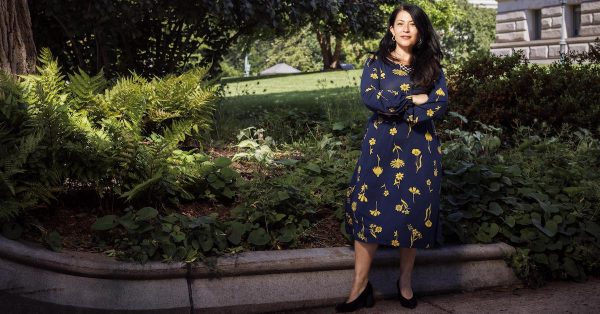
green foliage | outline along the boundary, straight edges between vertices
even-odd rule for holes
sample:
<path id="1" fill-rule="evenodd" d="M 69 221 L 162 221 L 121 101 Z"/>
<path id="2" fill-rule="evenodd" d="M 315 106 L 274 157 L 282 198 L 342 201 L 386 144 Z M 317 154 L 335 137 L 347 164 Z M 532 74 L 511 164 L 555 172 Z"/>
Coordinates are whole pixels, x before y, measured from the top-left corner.
<path id="1" fill-rule="evenodd" d="M 445 130 L 453 139 L 444 145 L 444 174 L 442 204 L 444 239 L 467 243 L 486 243 L 502 241 L 517 247 L 517 253 L 510 261 L 517 274 L 530 285 L 539 286 L 547 278 L 571 278 L 582 281 L 587 274 L 600 272 L 600 227 L 597 213 L 600 200 L 600 168 L 600 142 L 584 129 L 562 128 L 558 135 L 549 135 L 549 130 L 535 133 L 531 127 L 520 127 L 514 136 L 517 144 L 514 148 L 500 150 L 497 140 L 500 133 L 498 129 L 483 125 L 483 132 L 472 133 L 464 130 Z"/>
<path id="2" fill-rule="evenodd" d="M 130 207 L 125 210 L 125 214 L 120 216 L 108 215 L 101 217 L 92 225 L 92 229 L 105 236 L 112 236 L 116 249 L 106 252 L 120 260 L 138 261 L 143 264 L 150 260 L 160 260 L 164 262 L 181 261 L 188 263 L 193 263 L 197 261 L 210 261 L 207 256 L 221 253 L 231 245 L 226 238 L 225 230 L 228 225 L 219 222 L 215 213 L 205 216 L 191 217 L 177 213 L 173 213 L 166 215 L 161 214 L 155 208 L 145 207 L 135 211 Z"/>
<path id="3" fill-rule="evenodd" d="M 590 62 L 600 64 L 600 37 L 596 37 L 594 41 L 590 46 L 588 51 L 583 51 L 579 52 L 575 51 L 568 51 L 568 58 L 575 61 L 580 64 L 586 62 Z"/>
<path id="4" fill-rule="evenodd" d="M 564 123 L 580 126 L 600 135 L 600 129 L 596 123 L 600 118 L 600 90 L 596 87 L 600 85 L 600 64 L 594 62 L 574 64 L 572 58 L 566 58 L 564 63 L 555 62 L 550 65 L 529 64 L 522 51 L 518 50 L 511 56 L 495 56 L 490 53 L 475 55 L 459 66 L 453 67 L 448 71 L 450 94 L 454 108 L 471 120 L 479 120 L 484 123 L 502 127 L 507 133 L 515 129 L 515 125 L 532 125 L 536 123 L 545 123 L 557 129 Z"/>
<path id="5" fill-rule="evenodd" d="M 233 200 L 238 173 L 229 168 L 230 161 L 214 160 L 196 149 L 182 151 L 181 146 L 188 141 L 198 141 L 210 130 L 217 88 L 202 81 L 207 68 L 193 69 L 181 75 L 148 80 L 136 75 L 120 78 L 111 87 L 100 74 L 91 76 L 81 70 L 77 73 L 69 74 L 66 81 L 57 62 L 46 48 L 41 51 L 38 74 L 23 76 L 20 80 L 1 74 L 0 79 L 1 108 L 0 113 L 0 204 L 0 218 L 14 217 L 19 211 L 44 203 L 48 204 L 62 193 L 94 189 L 100 199 L 119 197 L 138 206 L 151 205 L 158 208 L 184 200 L 203 199 Z"/>
<path id="6" fill-rule="evenodd" d="M 352 163 L 358 154 L 355 147 L 351 145 L 354 138 L 347 135 L 341 135 L 343 127 L 339 127 L 339 135 L 315 133 L 315 139 L 284 145 L 285 151 L 296 151 L 293 157 L 276 160 L 268 166 L 268 173 L 257 172 L 250 181 L 244 183 L 240 189 L 240 203 L 231 211 L 233 220 L 231 236 L 240 241 L 244 241 L 252 247 L 271 248 L 296 247 L 300 236 L 306 233 L 316 221 L 332 215 L 339 218 L 343 215 L 342 204 L 346 186 L 351 174 Z"/>
<path id="7" fill-rule="evenodd" d="M 439 31 L 443 32 L 447 32 L 453 27 L 453 23 L 461 16 L 465 14 L 465 12 L 460 11 L 459 3 L 463 0 L 438 1 L 420 0 L 409 0 L 405 2 L 417 5 L 423 9 L 428 16 L 434 28 Z M 391 13 L 397 4 L 395 2 L 392 6 L 388 6 L 386 10 L 388 14 Z"/>
<path id="8" fill-rule="evenodd" d="M 344 63 L 352 64 L 355 67 L 353 68 L 362 70 L 366 58 L 369 51 L 375 51 L 378 49 L 379 43 L 384 33 L 382 32 L 376 32 L 381 36 L 378 38 L 369 39 L 355 38 L 348 38 L 344 39 L 343 44 L 343 57 Z"/>
<path id="9" fill-rule="evenodd" d="M 181 73 L 196 65 L 211 67 L 211 77 L 222 71 L 227 75 L 239 75 L 243 70 L 243 54 L 249 51 L 254 73 L 278 62 L 285 62 L 305 71 L 322 69 L 325 63 L 333 61 L 336 45 L 341 44 L 341 57 L 358 66 L 362 64 L 365 50 L 345 46 L 380 40 L 386 16 L 399 2 L 389 0 L 367 1 L 293 1 L 289 0 L 183 1 L 134 0 L 124 1 L 96 0 L 93 5 L 75 0 L 66 0 L 58 3 L 33 2 L 29 4 L 32 20 L 32 28 L 37 46 L 48 47 L 61 58 L 61 63 L 71 71 L 81 68 L 89 73 L 104 69 L 109 78 L 128 74 L 132 70 L 145 77 Z M 490 10 L 472 8 L 465 0 L 441 1 L 409 0 L 423 8 L 442 37 L 444 49 L 453 61 L 471 50 L 485 50 L 493 39 L 494 17 Z M 322 40 L 320 46 L 317 33 Z M 258 43 L 250 48 L 252 42 Z"/>
<path id="10" fill-rule="evenodd" d="M 241 76 L 244 70 L 244 58 L 246 53 L 249 54 L 248 58 L 251 65 L 250 75 L 257 76 L 263 70 L 278 63 L 285 63 L 304 72 L 309 72 L 321 70 L 323 66 L 321 61 L 322 57 L 316 37 L 311 31 L 310 27 L 306 26 L 287 36 L 264 39 L 256 39 L 252 37 L 247 37 L 242 40 L 232 49 L 228 53 L 221 64 L 225 76 Z"/>
<path id="11" fill-rule="evenodd" d="M 0 70 L 0 221 L 15 217 L 22 210 L 33 206 L 42 201 L 48 201 L 53 198 L 49 185 L 40 181 L 36 175 L 28 172 L 28 168 L 35 164 L 39 150 L 43 149 L 42 142 L 45 134 L 44 130 L 36 129 L 32 124 L 27 114 L 28 105 L 23 96 L 24 90 L 13 78 Z"/>
<path id="12" fill-rule="evenodd" d="M 451 29 L 445 29 L 441 35 L 441 43 L 448 63 L 456 63 L 461 62 L 473 55 L 488 52 L 490 48 L 490 44 L 495 41 L 496 15 L 497 9 L 476 7 L 465 0 L 455 0 L 451 1 L 440 1 L 453 3 L 457 9 L 454 15 L 444 19 L 451 21 Z"/>
<path id="13" fill-rule="evenodd" d="M 235 195 L 234 190 L 239 174 L 229 167 L 231 161 L 223 157 L 212 160 L 205 154 L 192 151 L 183 151 L 167 144 L 170 142 L 158 135 L 154 134 L 150 137 L 153 145 L 141 146 L 134 166 L 128 170 L 129 181 L 124 183 L 122 187 L 124 192 L 120 195 L 130 201 L 137 200 L 136 204 L 156 204 L 157 208 L 169 204 L 177 204 L 181 200 L 190 201 L 198 199 L 225 200 L 231 200 Z M 171 141 L 172 144 L 178 141 Z"/>
<path id="14" fill-rule="evenodd" d="M 202 67 L 213 65 L 212 74 L 216 74 L 221 57 L 240 35 L 264 32 L 281 32 L 289 21 L 288 10 L 292 1 L 244 1 L 226 2 L 205 0 L 191 1 L 136 0 L 128 1 L 95 0 L 93 4 L 76 0 L 67 0 L 55 3 L 33 2 L 29 4 L 32 20 L 32 28 L 37 46 L 48 47 L 61 58 L 61 63 L 73 71 L 79 67 L 91 72 L 104 68 L 108 76 L 112 78 L 122 75 L 127 75 L 132 70 L 146 77 L 184 72 L 194 60 L 192 55 L 200 51 Z"/>
<path id="15" fill-rule="evenodd" d="M 235 227 L 239 229 L 235 231 L 236 239 L 247 234 L 247 243 L 255 247 L 265 247 L 269 248 L 285 246 L 294 247 L 297 236 L 310 226 L 310 222 L 307 218 L 316 212 L 316 205 L 313 199 L 301 185 L 297 176 L 292 183 L 292 177 L 286 176 L 282 178 L 262 178 L 253 180 L 252 184 L 244 187 L 242 196 L 244 203 L 231 211 L 232 215 L 240 222 Z"/>
<path id="16" fill-rule="evenodd" d="M 161 76 L 171 73 L 180 73 L 195 63 L 211 67 L 210 76 L 218 74 L 223 57 L 236 41 L 242 38 L 249 40 L 287 36 L 299 30 L 298 25 L 310 25 L 314 39 L 317 31 L 322 33 L 327 39 L 354 34 L 370 34 L 371 27 L 381 20 L 380 4 L 393 1 L 386 0 L 358 2 L 352 1 L 237 0 L 233 1 L 138 0 L 124 1 L 96 0 L 93 5 L 75 0 L 66 0 L 58 3 L 33 2 L 29 4 L 32 18 L 32 26 L 36 44 L 43 47 L 49 47 L 56 53 L 60 53 L 61 62 L 72 70 L 82 68 L 89 72 L 104 68 L 109 77 L 124 75 L 132 70 L 146 77 L 156 75 Z M 316 62 L 306 60 L 306 65 Z"/>
<path id="17" fill-rule="evenodd" d="M 117 80 L 116 84 L 103 94 L 99 96 L 95 105 L 103 110 L 104 114 L 115 119 L 134 131 L 139 127 L 142 136 L 148 136 L 153 133 L 163 134 L 165 128 L 170 127 L 173 121 L 184 121 L 188 124 L 179 128 L 187 135 L 198 135 L 199 131 L 209 129 L 212 117 L 211 113 L 214 109 L 212 104 L 215 99 L 216 87 L 207 85 L 201 81 L 206 74 L 206 69 L 196 68 L 181 75 L 169 75 L 163 78 L 156 78 L 148 80 L 134 74 L 132 77 L 124 77 Z"/>
<path id="18" fill-rule="evenodd" d="M 42 133 L 31 133 L 17 139 L 9 137 L 9 134 L 0 132 L 0 142 L 2 149 L 0 149 L 0 219 L 14 217 L 22 210 L 34 206 L 40 201 L 47 201 L 53 198 L 49 190 L 48 192 L 48 187 L 36 182 L 34 177 L 26 174 L 26 162 L 39 146 L 42 138 Z"/>
<path id="19" fill-rule="evenodd" d="M 347 0 L 345 1 L 319 1 L 301 2 L 296 5 L 305 15 L 306 19 L 317 39 L 321 51 L 323 70 L 337 69 L 341 68 L 343 39 L 346 37 L 361 38 L 372 38 L 376 34 L 373 30 L 373 25 L 379 24 L 381 20 L 385 19 L 384 4 L 396 2 L 384 0 L 360 2 Z"/>
<path id="20" fill-rule="evenodd" d="M 273 163 L 273 150 L 270 148 L 276 144 L 270 136 L 264 137 L 264 129 L 257 129 L 252 126 L 239 131 L 237 138 L 240 142 L 234 146 L 238 147 L 239 152 L 234 155 L 232 159 L 234 161 L 242 159 L 256 161 L 258 165 L 266 166 Z"/>

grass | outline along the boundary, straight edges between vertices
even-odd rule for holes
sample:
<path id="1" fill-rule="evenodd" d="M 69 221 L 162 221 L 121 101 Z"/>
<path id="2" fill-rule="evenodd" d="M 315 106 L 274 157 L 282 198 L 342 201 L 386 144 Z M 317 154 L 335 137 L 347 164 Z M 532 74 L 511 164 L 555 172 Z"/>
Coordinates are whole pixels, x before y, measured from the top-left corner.
<path id="1" fill-rule="evenodd" d="M 225 83 L 224 87 L 225 97 L 231 97 L 247 95 L 260 95 L 278 93 L 306 91 L 344 87 L 357 86 L 360 81 L 361 69 L 341 71 L 317 72 L 282 76 L 251 79 L 235 82 Z"/>
<path id="2" fill-rule="evenodd" d="M 331 127 L 335 123 L 339 122 L 347 124 L 357 121 L 366 121 L 371 112 L 361 103 L 358 86 L 360 79 L 361 70 L 350 70 L 301 74 L 270 78 L 263 78 L 226 83 L 223 88 L 225 95 L 217 105 L 215 116 L 215 128 L 211 135 L 214 141 L 230 142 L 235 139 L 235 135 L 242 129 L 252 126 L 266 129 L 265 134 L 272 136 L 278 140 L 293 141 L 317 125 L 327 124 Z"/>

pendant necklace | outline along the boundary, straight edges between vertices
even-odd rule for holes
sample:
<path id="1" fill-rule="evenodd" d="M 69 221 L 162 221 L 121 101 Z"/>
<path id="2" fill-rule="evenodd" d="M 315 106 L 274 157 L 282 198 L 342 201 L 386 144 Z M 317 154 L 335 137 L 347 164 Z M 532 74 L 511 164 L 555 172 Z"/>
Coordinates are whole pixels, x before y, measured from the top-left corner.
<path id="1" fill-rule="evenodd" d="M 401 63 L 395 63 L 398 65 L 404 70 L 408 72 L 410 72 L 412 71 L 412 67 L 407 66 Z M 402 58 L 397 54 L 395 50 L 393 50 L 392 53 L 393 54 L 400 60 L 402 60 Z"/>

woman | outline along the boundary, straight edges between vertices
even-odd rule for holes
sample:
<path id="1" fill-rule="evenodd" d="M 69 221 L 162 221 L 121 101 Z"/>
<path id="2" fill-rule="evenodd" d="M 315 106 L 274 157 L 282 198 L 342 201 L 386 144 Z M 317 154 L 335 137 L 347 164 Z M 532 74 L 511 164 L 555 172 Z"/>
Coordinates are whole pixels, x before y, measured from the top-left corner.
<path id="1" fill-rule="evenodd" d="M 400 276 L 396 282 L 399 299 L 403 307 L 414 308 L 417 303 L 411 287 L 411 277 L 417 248 L 434 248 L 440 228 L 438 217 L 440 200 L 442 167 L 441 160 L 441 148 L 433 120 L 442 117 L 447 109 L 447 90 L 445 77 L 440 62 L 443 57 L 438 38 L 427 15 L 418 6 L 405 4 L 395 9 L 390 15 L 388 23 L 389 28 L 380 43 L 378 50 L 367 58 L 361 80 L 360 89 L 362 101 L 373 113 L 368 122 L 358 161 L 348 189 L 345 210 L 345 231 L 354 238 L 355 260 L 355 271 L 351 292 L 347 300 L 336 306 L 336 312 L 349 312 L 365 306 L 370 307 L 374 306 L 373 289 L 368 279 L 371 261 L 379 244 L 400 248 Z"/>

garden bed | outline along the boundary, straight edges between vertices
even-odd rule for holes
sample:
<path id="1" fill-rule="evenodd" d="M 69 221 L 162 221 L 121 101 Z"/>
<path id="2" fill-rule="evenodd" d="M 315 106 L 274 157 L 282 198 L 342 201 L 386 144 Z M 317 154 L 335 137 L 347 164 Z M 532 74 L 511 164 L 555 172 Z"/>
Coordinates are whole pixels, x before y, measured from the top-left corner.
<path id="1" fill-rule="evenodd" d="M 50 213 L 44 209 L 39 212 L 31 211 L 25 219 L 36 223 L 39 227 L 31 227 L 23 233 L 23 239 L 41 244 L 45 243 L 41 230 L 58 232 L 62 239 L 62 247 L 67 250 L 83 252 L 101 252 L 111 248 L 106 246 L 101 246 L 93 240 L 94 234 L 91 228 L 96 219 L 104 215 L 104 213 L 95 212 L 88 209 L 62 207 L 56 209 Z M 340 232 L 340 221 L 333 214 L 320 220 L 298 238 L 298 248 L 318 248 L 342 246 L 349 243 Z M 182 213 L 193 218 L 213 212 L 217 212 L 225 217 L 230 209 L 222 205 L 198 204 L 190 204 L 183 206 Z"/>
<path id="2" fill-rule="evenodd" d="M 217 101 L 216 87 L 200 84 L 205 70 L 194 69 L 180 75 L 149 80 L 139 77 L 123 78 L 109 84 L 100 74 L 92 77 L 84 73 L 69 74 L 69 83 L 47 50 L 41 55 L 40 73 L 16 79 L 0 75 L 4 104 L 0 170 L 4 180 L 0 186 L 1 218 L 18 218 L 3 224 L 3 234 L 14 239 L 20 237 L 58 249 L 89 252 L 104 252 L 113 257 L 145 262 L 158 260 L 190 263 L 230 253 L 337 247 L 348 244 L 342 226 L 347 185 L 358 157 L 368 111 L 356 98 L 355 88 L 348 86 L 346 96 L 314 99 L 308 94 L 295 96 L 305 105 L 292 108 L 281 103 L 263 104 L 264 95 L 249 107 L 239 98 L 226 106 Z M 439 244 L 506 242 L 517 249 L 510 263 L 518 275 L 536 286 L 548 278 L 584 279 L 587 273 L 600 272 L 600 229 L 597 205 L 600 201 L 600 143 L 591 130 L 565 124 L 559 129 L 537 119 L 530 125 L 505 128 L 470 120 L 454 110 L 435 126 L 442 145 L 443 169 Z M 513 58 L 507 63 L 492 58 L 489 65 L 529 71 Z M 566 66 L 556 68 L 586 75 L 585 69 Z M 468 69 L 454 72 L 455 82 L 461 82 L 460 75 L 469 75 Z M 509 87 L 497 93 L 511 94 Z M 340 92 L 336 89 L 317 93 Z M 214 102 L 219 106 L 213 115 Z"/>
<path id="3" fill-rule="evenodd" d="M 98 218 L 113 213 L 104 211 L 98 207 L 77 206 L 76 203 L 85 204 L 85 200 L 70 200 L 68 204 L 60 204 L 51 209 L 45 208 L 39 208 L 28 211 L 24 216 L 28 228 L 23 234 L 23 239 L 47 246 L 44 234 L 54 231 L 58 232 L 62 240 L 62 248 L 71 251 L 97 253 L 116 248 L 104 243 L 100 243 L 97 234 L 90 228 Z M 297 248 L 318 248 L 343 246 L 349 244 L 340 231 L 340 221 L 332 211 L 330 214 L 324 216 L 298 237 Z M 211 213 L 217 213 L 220 220 L 224 221 L 231 218 L 231 210 L 235 204 L 229 206 L 215 202 L 195 202 L 179 205 L 178 212 L 189 217 L 198 217 L 207 215 Z M 255 171 L 254 165 L 241 161 L 232 163 L 231 167 L 240 173 L 245 180 L 251 180 Z M 210 148 L 208 152 L 211 156 L 232 158 L 235 153 L 235 149 L 229 148 Z M 278 154 L 277 158 L 290 157 L 299 157 L 288 154 L 284 155 Z"/>

